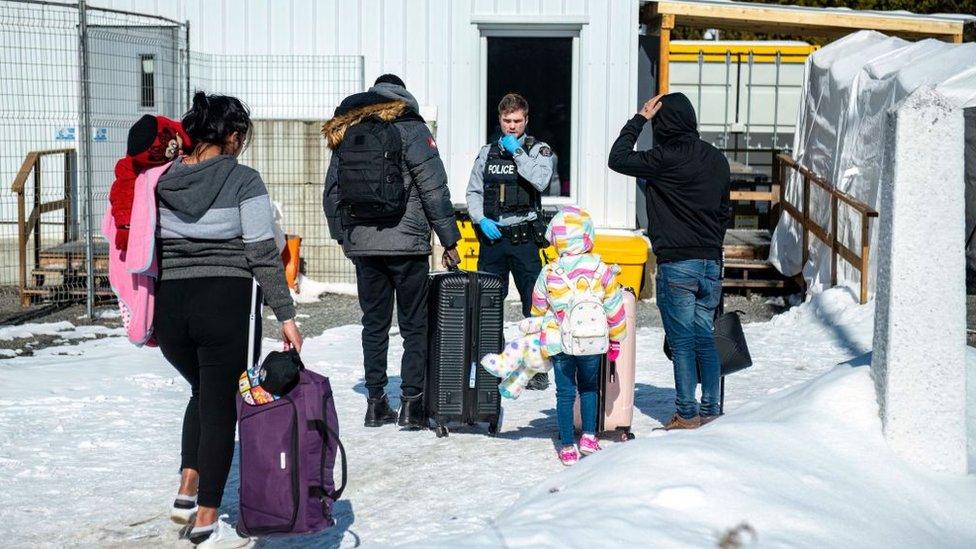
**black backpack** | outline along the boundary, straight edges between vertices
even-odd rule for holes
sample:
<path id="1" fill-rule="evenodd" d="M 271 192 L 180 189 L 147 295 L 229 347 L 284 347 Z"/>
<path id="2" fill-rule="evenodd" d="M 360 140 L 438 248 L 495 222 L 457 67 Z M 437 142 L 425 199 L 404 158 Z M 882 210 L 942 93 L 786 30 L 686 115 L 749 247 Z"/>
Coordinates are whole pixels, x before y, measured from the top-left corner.
<path id="1" fill-rule="evenodd" d="M 369 224 L 397 224 L 405 212 L 408 199 L 408 194 L 401 171 L 402 141 L 399 132 L 392 123 L 371 116 L 348 128 L 340 145 L 337 149 L 333 161 L 338 161 L 339 206 L 343 224 L 347 226 Z"/>

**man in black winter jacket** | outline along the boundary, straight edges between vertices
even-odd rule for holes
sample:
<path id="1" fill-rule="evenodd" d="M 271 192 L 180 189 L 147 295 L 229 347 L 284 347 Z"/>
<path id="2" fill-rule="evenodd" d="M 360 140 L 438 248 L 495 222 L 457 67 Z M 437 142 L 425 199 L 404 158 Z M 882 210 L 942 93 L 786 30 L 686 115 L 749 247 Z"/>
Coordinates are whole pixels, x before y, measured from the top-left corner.
<path id="1" fill-rule="evenodd" d="M 649 234 L 658 263 L 657 284 L 657 302 L 661 313 L 667 340 L 672 350 L 676 391 L 676 411 L 665 429 L 690 429 L 710 421 L 719 415 L 720 365 L 713 337 L 713 318 L 721 297 L 720 265 L 724 236 L 731 212 L 729 204 L 730 176 L 728 161 L 720 151 L 699 138 L 695 113 L 689 99 L 680 92 L 652 98 L 622 129 L 609 154 L 609 167 L 618 173 L 647 179 L 646 196 Z M 644 125 L 652 118 L 654 147 L 646 151 L 634 151 L 635 142 Z M 696 365 L 701 372 L 702 398 L 700 408 L 695 396 L 697 381 Z"/>
<path id="2" fill-rule="evenodd" d="M 356 265 L 358 295 L 362 311 L 365 385 L 368 392 L 365 426 L 373 427 L 396 421 L 407 429 L 422 428 L 425 423 L 422 399 L 427 359 L 427 298 L 431 229 L 446 249 L 443 260 L 445 265 L 459 263 L 456 245 L 460 238 L 443 165 L 434 139 L 419 112 L 418 103 L 396 75 L 382 75 L 368 91 L 345 98 L 322 130 L 333 153 L 325 180 L 323 203 L 331 237 L 342 245 L 344 252 Z M 400 175 L 406 192 L 406 205 L 401 215 L 378 222 L 358 222 L 350 215 L 349 204 L 342 201 L 344 184 L 352 184 L 358 174 L 354 170 L 344 182 L 339 157 L 347 132 L 365 120 L 388 122 L 395 128 L 400 151 L 384 151 L 374 164 L 381 164 L 384 158 L 398 158 Z M 404 341 L 401 369 L 401 407 L 399 416 L 390 408 L 385 390 L 387 383 L 387 356 L 395 295 L 400 333 Z M 383 181 L 365 181 L 371 187 L 382 187 Z M 361 134 L 353 140 L 360 146 L 366 137 Z M 394 180 L 391 174 L 385 174 L 388 181 Z"/>

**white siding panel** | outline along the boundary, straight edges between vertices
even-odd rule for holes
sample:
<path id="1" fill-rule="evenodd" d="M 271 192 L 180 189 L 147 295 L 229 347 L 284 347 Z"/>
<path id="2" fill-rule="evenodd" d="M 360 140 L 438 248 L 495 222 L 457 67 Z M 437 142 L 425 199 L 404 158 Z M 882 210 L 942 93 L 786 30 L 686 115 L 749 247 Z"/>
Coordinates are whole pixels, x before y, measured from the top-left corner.
<path id="1" fill-rule="evenodd" d="M 303 39 L 310 43 L 313 47 L 308 53 L 314 55 L 334 55 L 339 53 L 339 11 L 338 0 L 312 0 L 312 8 L 308 18 L 312 26 L 303 35 Z M 353 23 L 358 26 L 359 21 L 355 19 L 351 21 L 347 21 L 343 24 Z M 358 37 L 355 42 L 358 46 Z"/>
<path id="2" fill-rule="evenodd" d="M 215 38 L 219 40 L 220 47 L 216 51 L 224 54 L 243 53 L 247 51 L 249 38 L 245 33 L 247 26 L 247 10 L 243 4 L 233 5 L 214 2 L 223 8 L 217 13 L 218 21 L 222 22 L 219 26 L 215 25 Z M 191 51 L 197 51 L 201 50 L 191 43 Z M 191 21 L 191 36 L 193 32 L 193 25 Z M 210 4 L 206 2 L 201 4 Z"/>
<path id="3" fill-rule="evenodd" d="M 398 30 L 398 40 L 403 58 L 403 67 L 401 76 L 421 103 L 429 103 L 429 97 L 427 81 L 428 77 L 428 67 L 430 63 L 429 50 L 430 41 L 437 39 L 430 36 L 428 14 L 429 2 L 422 0 L 408 0 L 404 3 L 403 22 Z"/>
<path id="4" fill-rule="evenodd" d="M 336 21 L 334 30 L 335 44 L 334 54 L 341 55 L 365 55 L 364 48 L 364 16 L 366 9 L 362 2 L 350 2 L 346 0 L 337 0 L 336 7 Z"/>
<path id="5" fill-rule="evenodd" d="M 565 15 L 565 5 L 564 0 L 543 0 L 543 6 L 542 10 L 544 14 L 551 15 Z"/>
<path id="6" fill-rule="evenodd" d="M 438 127 L 449 129 L 438 141 L 442 155 L 446 155 L 449 163 L 447 167 L 452 197 L 454 203 L 463 203 L 465 190 L 472 163 L 481 145 L 480 124 L 482 109 L 480 102 L 480 34 L 476 26 L 471 23 L 471 2 L 452 3 L 451 46 L 450 109 L 439 116 Z"/>
<path id="7" fill-rule="evenodd" d="M 477 15 L 502 13 L 499 8 L 497 0 L 467 0 L 469 7 L 471 13 Z M 463 4 L 464 0 L 461 0 Z"/>
<path id="8" fill-rule="evenodd" d="M 421 44 L 424 37 L 422 24 L 418 28 L 409 25 L 415 23 L 418 16 L 415 10 L 407 10 L 405 1 L 399 0 L 383 0 L 381 17 L 376 23 L 381 29 L 381 36 L 383 41 L 381 65 L 380 69 L 381 73 L 394 73 L 405 79 L 408 55 L 422 55 L 424 50 L 415 46 Z M 416 82 L 411 81 L 408 85 L 412 87 L 416 87 Z M 408 32 L 410 36 L 409 45 L 407 36 Z"/>
<path id="9" fill-rule="evenodd" d="M 495 4 L 493 13 L 499 15 L 520 15 L 519 6 L 519 0 L 495 0 Z"/>
<path id="10" fill-rule="evenodd" d="M 543 15 L 542 4 L 542 0 L 518 0 L 518 13 L 525 15 Z"/>
<path id="11" fill-rule="evenodd" d="M 267 53 L 274 55 L 285 55 L 298 53 L 294 47 L 295 42 L 293 33 L 294 19 L 292 11 L 292 0 L 279 0 L 272 3 L 266 3 L 267 17 L 266 22 L 268 26 L 267 37 L 268 35 Z"/>

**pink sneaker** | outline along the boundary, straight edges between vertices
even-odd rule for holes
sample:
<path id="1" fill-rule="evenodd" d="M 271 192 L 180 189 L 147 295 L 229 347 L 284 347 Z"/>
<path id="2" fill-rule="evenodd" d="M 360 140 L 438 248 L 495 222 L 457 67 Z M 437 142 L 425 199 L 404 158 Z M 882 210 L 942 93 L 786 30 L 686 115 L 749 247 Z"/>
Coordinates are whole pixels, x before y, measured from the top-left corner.
<path id="1" fill-rule="evenodd" d="M 559 450 L 558 456 L 563 465 L 568 466 L 576 464 L 579 460 L 579 456 L 575 447 L 573 446 L 566 446 Z"/>
<path id="2" fill-rule="evenodd" d="M 593 434 L 583 434 L 580 439 L 579 444 L 579 450 L 582 455 L 587 456 L 603 449 L 599 446 L 598 440 Z"/>

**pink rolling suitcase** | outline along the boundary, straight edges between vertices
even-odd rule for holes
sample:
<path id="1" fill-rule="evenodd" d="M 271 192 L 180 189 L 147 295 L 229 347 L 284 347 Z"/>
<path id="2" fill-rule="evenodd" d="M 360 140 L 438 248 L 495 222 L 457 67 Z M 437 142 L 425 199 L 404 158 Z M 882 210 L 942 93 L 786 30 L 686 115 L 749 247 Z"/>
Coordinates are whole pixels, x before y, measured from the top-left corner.
<path id="1" fill-rule="evenodd" d="M 626 337 L 622 343 L 617 362 L 610 362 L 604 357 L 601 362 L 600 372 L 601 382 L 598 392 L 597 410 L 602 412 L 597 417 L 597 428 L 599 436 L 616 440 L 629 440 L 634 438 L 631 429 L 634 406 L 636 350 L 636 299 L 633 292 L 628 288 L 624 293 L 624 302 L 626 317 Z M 574 425 L 578 431 L 581 427 L 578 396 L 574 411 Z"/>

